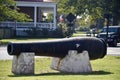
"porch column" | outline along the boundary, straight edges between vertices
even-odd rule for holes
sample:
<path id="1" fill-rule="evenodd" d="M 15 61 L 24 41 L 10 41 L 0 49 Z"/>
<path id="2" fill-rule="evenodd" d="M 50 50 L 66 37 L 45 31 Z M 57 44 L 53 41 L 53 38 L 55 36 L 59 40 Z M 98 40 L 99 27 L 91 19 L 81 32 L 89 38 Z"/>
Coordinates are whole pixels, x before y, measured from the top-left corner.
<path id="1" fill-rule="evenodd" d="M 36 27 L 37 19 L 37 6 L 34 6 L 34 27 Z"/>
<path id="2" fill-rule="evenodd" d="M 57 23 L 56 17 L 57 15 L 56 16 L 57 12 L 57 7 L 56 9 L 57 6 L 55 4 L 54 9 L 54 27 L 52 28 L 56 29 Z"/>

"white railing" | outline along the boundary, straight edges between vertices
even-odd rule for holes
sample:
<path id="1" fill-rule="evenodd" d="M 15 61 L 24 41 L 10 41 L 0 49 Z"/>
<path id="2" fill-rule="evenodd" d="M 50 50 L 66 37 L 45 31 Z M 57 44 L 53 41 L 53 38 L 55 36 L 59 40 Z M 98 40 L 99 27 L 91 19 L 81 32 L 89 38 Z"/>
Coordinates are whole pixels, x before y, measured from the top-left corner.
<path id="1" fill-rule="evenodd" d="M 0 27 L 11 27 L 15 26 L 15 22 L 0 22 Z"/>
<path id="2" fill-rule="evenodd" d="M 34 27 L 34 23 L 32 22 L 17 22 L 15 23 L 16 27 L 22 27 L 20 28 L 25 27 Z"/>
<path id="3" fill-rule="evenodd" d="M 35 27 L 33 22 L 0 22 L 0 27 L 11 27 L 16 28 L 14 27 L 19 28 L 24 28 Z M 43 28 L 45 28 L 52 29 L 54 25 L 53 23 L 38 23 L 40 22 L 36 23 L 36 27 Z"/>
<path id="4" fill-rule="evenodd" d="M 54 25 L 53 23 L 37 23 L 37 27 L 42 28 L 47 28 L 52 29 Z"/>

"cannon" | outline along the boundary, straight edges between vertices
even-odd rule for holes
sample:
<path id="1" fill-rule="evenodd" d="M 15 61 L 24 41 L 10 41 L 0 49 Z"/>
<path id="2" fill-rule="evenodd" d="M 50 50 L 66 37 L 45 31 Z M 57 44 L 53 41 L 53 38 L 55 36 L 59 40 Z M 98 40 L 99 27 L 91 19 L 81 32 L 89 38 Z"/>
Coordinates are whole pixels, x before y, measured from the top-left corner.
<path id="1" fill-rule="evenodd" d="M 99 59 L 97 58 L 102 58 L 106 55 L 107 49 L 107 47 L 105 41 L 101 39 L 88 37 L 80 38 L 81 37 L 77 37 L 75 38 L 68 38 L 53 40 L 49 40 L 48 42 L 48 40 L 37 42 L 21 43 L 8 43 L 7 48 L 8 54 L 11 55 L 18 55 L 22 52 L 34 52 L 36 56 L 45 56 L 54 57 L 63 58 L 67 55 L 69 50 L 77 50 L 78 53 L 81 53 L 83 51 L 88 51 L 89 56 L 90 60 Z"/>

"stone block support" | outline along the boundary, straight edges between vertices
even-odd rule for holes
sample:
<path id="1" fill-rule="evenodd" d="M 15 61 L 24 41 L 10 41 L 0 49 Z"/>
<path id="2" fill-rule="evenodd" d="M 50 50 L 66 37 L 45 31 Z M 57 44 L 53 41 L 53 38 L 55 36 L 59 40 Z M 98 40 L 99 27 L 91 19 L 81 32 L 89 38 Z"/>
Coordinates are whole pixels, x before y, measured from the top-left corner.
<path id="1" fill-rule="evenodd" d="M 90 63 L 88 53 L 87 51 L 83 51 L 82 53 L 76 53 L 78 52 L 74 50 L 70 50 L 68 53 L 68 55 L 64 58 L 63 59 L 57 58 L 53 58 L 51 66 L 52 69 L 57 70 L 61 72 L 74 73 L 81 73 L 88 72 L 92 72 L 91 64 Z"/>
<path id="2" fill-rule="evenodd" d="M 34 55 L 36 54 L 32 53 L 22 53 L 18 56 L 14 56 L 13 58 L 12 65 L 12 72 L 15 74 L 21 74 L 19 75 L 24 74 L 34 74 Z"/>

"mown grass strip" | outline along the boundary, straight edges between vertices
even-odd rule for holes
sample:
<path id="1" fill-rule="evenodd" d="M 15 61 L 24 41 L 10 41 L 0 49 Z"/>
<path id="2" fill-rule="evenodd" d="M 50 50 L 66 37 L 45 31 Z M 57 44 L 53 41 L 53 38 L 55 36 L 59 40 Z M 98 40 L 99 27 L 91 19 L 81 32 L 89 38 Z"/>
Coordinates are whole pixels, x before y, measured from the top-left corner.
<path id="1" fill-rule="evenodd" d="M 57 71 L 53 70 L 50 69 L 51 59 L 52 58 L 39 58 L 35 59 L 35 74 L 33 75 L 15 75 L 11 73 L 12 61 L 10 60 L 1 60 L 0 63 L 0 80 L 119 80 L 120 78 L 120 57 L 106 56 L 105 58 L 91 61 L 92 69 L 93 67 L 93 72 L 91 73 L 83 73 L 75 74 L 65 73 L 61 73 Z"/>

